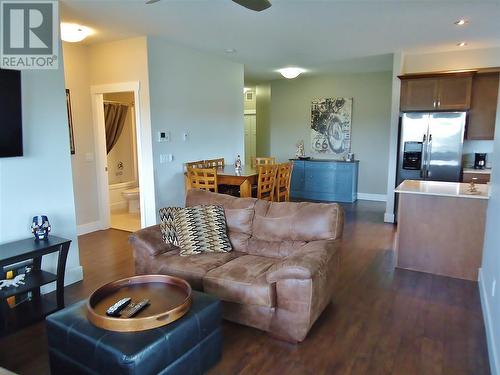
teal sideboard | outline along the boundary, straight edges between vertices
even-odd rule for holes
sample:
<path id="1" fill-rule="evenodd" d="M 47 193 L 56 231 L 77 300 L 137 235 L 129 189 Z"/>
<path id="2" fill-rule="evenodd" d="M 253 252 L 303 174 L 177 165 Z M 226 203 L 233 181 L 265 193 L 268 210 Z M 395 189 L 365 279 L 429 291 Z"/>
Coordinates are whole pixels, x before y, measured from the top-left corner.
<path id="1" fill-rule="evenodd" d="M 335 160 L 317 159 L 304 160 L 292 159 L 294 165 L 292 174 L 291 185 L 291 197 L 295 199 L 301 199 L 342 202 L 355 202 L 357 199 L 358 161 L 348 162 Z"/>

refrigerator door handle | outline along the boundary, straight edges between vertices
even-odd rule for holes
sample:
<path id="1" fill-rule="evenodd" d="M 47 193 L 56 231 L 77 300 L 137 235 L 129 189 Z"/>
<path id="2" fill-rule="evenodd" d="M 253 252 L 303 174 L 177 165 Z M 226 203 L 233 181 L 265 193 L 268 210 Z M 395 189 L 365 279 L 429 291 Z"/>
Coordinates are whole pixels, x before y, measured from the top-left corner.
<path id="1" fill-rule="evenodd" d="M 430 168 L 430 164 L 432 149 L 432 134 L 429 134 L 428 141 L 427 140 L 426 161 L 426 178 L 432 177 L 431 176 Z"/>
<path id="2" fill-rule="evenodd" d="M 422 140 L 422 146 L 421 165 L 420 177 L 425 179 L 426 175 L 426 160 L 427 154 L 426 152 L 427 144 L 426 142 L 427 138 L 426 134 L 424 134 Z"/>

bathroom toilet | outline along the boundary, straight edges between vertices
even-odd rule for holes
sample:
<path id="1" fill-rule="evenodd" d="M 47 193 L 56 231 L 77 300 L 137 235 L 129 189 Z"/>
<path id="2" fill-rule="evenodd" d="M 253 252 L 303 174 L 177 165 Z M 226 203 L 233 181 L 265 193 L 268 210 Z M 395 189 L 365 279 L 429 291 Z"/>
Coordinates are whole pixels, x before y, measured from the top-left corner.
<path id="1" fill-rule="evenodd" d="M 139 213 L 140 211 L 140 193 L 139 186 L 135 188 L 127 189 L 122 192 L 122 196 L 128 201 L 128 212 L 131 213 Z"/>

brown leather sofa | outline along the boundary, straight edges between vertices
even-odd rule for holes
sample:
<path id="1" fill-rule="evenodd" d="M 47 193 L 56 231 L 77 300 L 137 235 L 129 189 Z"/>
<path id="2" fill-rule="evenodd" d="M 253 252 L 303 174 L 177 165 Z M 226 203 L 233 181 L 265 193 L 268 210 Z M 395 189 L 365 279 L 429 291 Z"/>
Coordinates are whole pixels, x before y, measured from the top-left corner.
<path id="1" fill-rule="evenodd" d="M 333 285 L 338 274 L 341 256 L 339 244 L 343 229 L 343 209 L 338 204 L 269 202 L 252 198 L 240 198 L 198 190 L 189 190 L 186 199 L 186 206 L 205 204 L 223 205 L 225 211 L 229 237 L 233 247 L 233 252 L 203 254 L 184 257 L 179 256 L 179 249 L 164 242 L 158 225 L 143 229 L 131 235 L 130 242 L 134 249 L 136 274 L 156 273 L 173 275 L 186 279 L 194 289 L 218 296 L 223 301 L 224 317 L 228 320 L 263 330 L 278 338 L 296 343 L 304 340 L 310 328 L 332 298 Z"/>

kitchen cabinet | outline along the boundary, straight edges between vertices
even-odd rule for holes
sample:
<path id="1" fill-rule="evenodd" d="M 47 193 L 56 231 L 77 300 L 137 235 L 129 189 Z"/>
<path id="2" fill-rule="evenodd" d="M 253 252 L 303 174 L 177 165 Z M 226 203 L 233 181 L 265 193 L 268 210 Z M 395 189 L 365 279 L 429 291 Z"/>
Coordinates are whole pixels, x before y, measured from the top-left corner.
<path id="1" fill-rule="evenodd" d="M 293 159 L 294 164 L 291 181 L 291 197 L 295 199 L 303 199 L 344 202 L 353 202 L 357 200 L 358 161 L 352 162 L 348 162 L 333 160 L 318 159 L 310 160 L 305 160 Z"/>
<path id="2" fill-rule="evenodd" d="M 433 78 L 422 78 L 418 79 L 404 79 L 401 83 L 401 101 L 400 105 L 401 111 L 431 110 L 435 110 L 436 99 L 438 92 L 438 80 Z"/>
<path id="3" fill-rule="evenodd" d="M 472 84 L 472 99 L 466 132 L 466 139 L 471 140 L 493 140 L 494 138 L 496 116 L 499 84 L 499 72 L 494 73 L 479 73 L 475 75 Z"/>
<path id="4" fill-rule="evenodd" d="M 469 184 L 460 183 L 429 181 L 418 181 L 406 180 L 395 190 L 398 195 L 398 221 L 395 245 L 395 256 L 397 267 L 405 269 L 468 280 L 477 281 L 482 259 L 484 232 L 488 202 L 488 186 L 479 184 L 477 194 L 468 193 Z"/>
<path id="5" fill-rule="evenodd" d="M 491 181 L 490 180 L 491 175 L 490 173 L 486 173 L 481 170 L 478 172 L 464 171 L 463 174 L 462 182 L 466 183 L 470 183 L 474 177 L 475 179 L 476 177 L 475 183 L 481 184 L 485 184 Z"/>
<path id="6" fill-rule="evenodd" d="M 471 100 L 472 78 L 473 72 L 455 73 L 400 76 L 401 84 L 400 111 L 405 112 L 412 111 L 465 110 L 470 108 Z"/>

